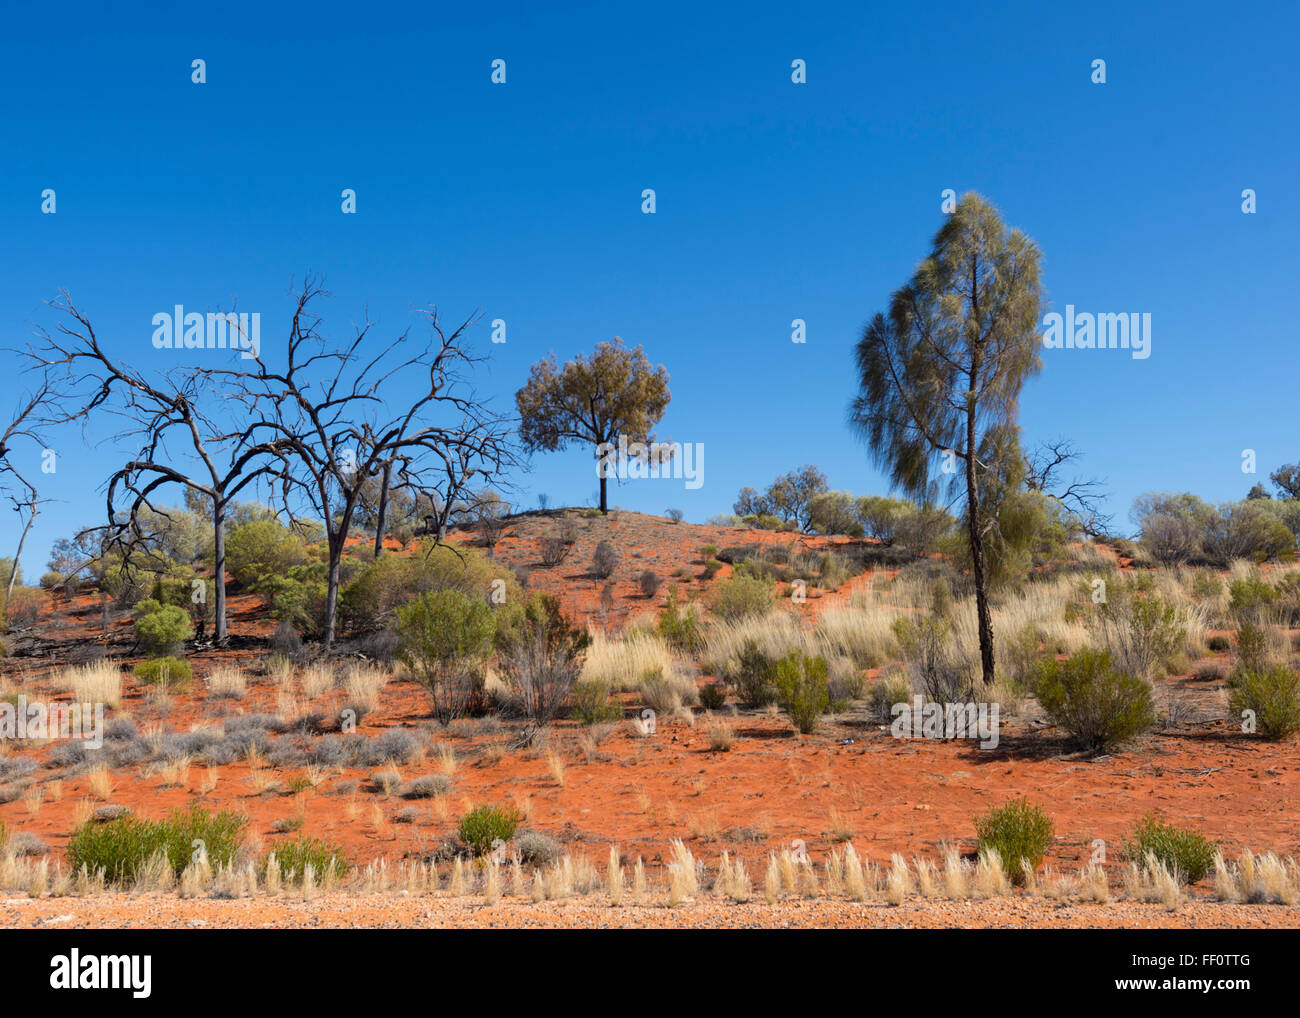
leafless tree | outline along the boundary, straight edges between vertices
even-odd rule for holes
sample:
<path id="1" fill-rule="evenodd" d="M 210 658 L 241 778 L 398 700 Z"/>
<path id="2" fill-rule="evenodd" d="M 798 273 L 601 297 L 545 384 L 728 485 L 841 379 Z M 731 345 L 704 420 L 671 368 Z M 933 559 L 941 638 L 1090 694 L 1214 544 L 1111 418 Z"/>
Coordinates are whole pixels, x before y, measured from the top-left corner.
<path id="1" fill-rule="evenodd" d="M 82 533 L 98 534 L 100 554 L 120 551 L 128 565 L 134 549 L 152 545 L 154 536 L 145 529 L 144 510 L 168 520 L 167 508 L 153 503 L 159 489 L 179 486 L 202 496 L 211 512 L 214 551 L 215 639 L 219 645 L 227 640 L 225 568 L 225 517 L 235 498 L 253 482 L 283 465 L 284 444 L 274 439 L 261 443 L 247 441 L 251 428 L 231 429 L 214 416 L 208 406 L 228 407 L 233 393 L 220 391 L 213 383 L 222 375 L 201 367 L 178 369 L 151 376 L 111 357 L 104 349 L 88 316 L 74 305 L 66 291 L 51 305 L 65 316 L 54 336 L 43 332 L 44 343 L 34 354 L 43 365 L 66 367 L 71 384 L 65 419 L 86 421 L 112 414 L 127 423 L 113 439 L 135 444 L 136 452 L 126 463 L 114 471 L 107 482 L 106 523 Z M 191 464 L 169 451 L 169 442 L 179 440 Z"/>
<path id="2" fill-rule="evenodd" d="M 406 356 L 409 331 L 379 345 L 379 352 L 369 357 L 371 322 L 364 321 L 347 344 L 333 347 L 324 336 L 313 304 L 328 293 L 310 276 L 298 290 L 281 367 L 271 367 L 264 350 L 253 353 L 256 371 L 224 371 L 235 383 L 251 424 L 243 441 L 251 446 L 274 443 L 285 452 L 272 472 L 282 505 L 292 516 L 305 504 L 325 526 L 328 550 L 327 594 L 323 630 L 327 649 L 335 639 L 340 563 L 368 479 L 398 476 L 404 488 L 431 507 L 430 532 L 440 535 L 461 496 L 490 480 L 516 461 L 509 423 L 489 410 L 466 385 L 463 374 L 481 360 L 470 353 L 466 332 L 476 319 L 471 317 L 450 332 L 443 328 L 435 308 L 423 312 L 432 338 Z M 398 379 L 428 379 L 395 411 L 391 406 Z"/>
<path id="3" fill-rule="evenodd" d="M 0 489 L 20 518 L 21 530 L 6 590 L 6 598 L 11 595 L 19 569 L 19 563 L 25 542 L 41 505 L 50 500 L 40 498 L 36 487 L 29 477 L 30 471 L 20 471 L 13 463 L 14 444 L 24 440 L 31 442 L 39 449 L 45 447 L 39 431 L 48 406 L 58 397 L 49 371 L 43 371 L 39 384 L 20 403 L 0 434 Z"/>
<path id="4" fill-rule="evenodd" d="M 1065 509 L 1078 518 L 1085 533 L 1093 537 L 1106 536 L 1113 517 L 1101 511 L 1107 493 L 1102 480 L 1074 477 L 1067 481 L 1059 477 L 1060 468 L 1082 457 L 1070 440 L 1060 438 L 1054 441 L 1043 443 L 1026 456 L 1026 486 L 1055 500 Z"/>

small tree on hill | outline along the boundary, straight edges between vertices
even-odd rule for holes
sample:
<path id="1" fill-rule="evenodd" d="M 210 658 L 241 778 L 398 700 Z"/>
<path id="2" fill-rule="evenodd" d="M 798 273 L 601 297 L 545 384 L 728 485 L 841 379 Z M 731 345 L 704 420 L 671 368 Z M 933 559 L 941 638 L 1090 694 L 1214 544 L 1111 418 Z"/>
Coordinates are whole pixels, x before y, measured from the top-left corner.
<path id="1" fill-rule="evenodd" d="M 521 419 L 520 434 L 526 452 L 559 451 L 574 441 L 593 444 L 600 469 L 600 511 L 607 514 L 607 478 L 615 444 L 621 439 L 646 446 L 646 457 L 666 458 L 666 453 L 655 444 L 653 431 L 671 399 L 665 367 L 653 368 L 640 346 L 628 351 L 617 336 L 612 343 L 599 343 L 590 358 L 580 355 L 559 369 L 553 356 L 533 365 L 528 383 L 515 394 Z"/>

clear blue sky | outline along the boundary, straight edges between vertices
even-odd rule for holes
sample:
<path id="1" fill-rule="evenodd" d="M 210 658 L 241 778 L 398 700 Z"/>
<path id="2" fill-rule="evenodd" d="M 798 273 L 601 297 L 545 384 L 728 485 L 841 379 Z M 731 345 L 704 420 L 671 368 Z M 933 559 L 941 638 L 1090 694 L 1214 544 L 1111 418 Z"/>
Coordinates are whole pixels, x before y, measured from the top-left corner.
<path id="1" fill-rule="evenodd" d="M 1045 351 L 1046 370 L 1024 390 L 1025 442 L 1068 435 L 1086 455 L 1082 469 L 1108 479 L 1119 525 L 1143 490 L 1193 490 L 1214 501 L 1238 497 L 1280 463 L 1300 458 L 1297 400 L 1297 189 L 1300 8 L 1293 4 L 1126 3 L 898 4 L 313 4 L 29 5 L 6 8 L 0 53 L 0 346 L 20 345 L 57 318 L 42 303 L 66 286 L 115 354 L 144 368 L 163 365 L 150 344 L 152 314 L 172 308 L 261 311 L 265 344 L 284 334 L 290 279 L 322 272 L 332 293 L 325 325 L 342 338 L 367 306 L 381 337 L 405 329 L 415 308 L 436 303 L 447 317 L 483 312 L 479 338 L 493 361 L 480 386 L 508 410 L 530 364 L 552 350 L 562 360 L 618 334 L 670 370 L 673 399 L 659 435 L 705 446 L 704 487 L 653 479 L 612 488 L 611 501 L 651 513 L 678 506 L 694 521 L 729 509 L 737 491 L 809 461 L 821 465 L 836 488 L 880 493 L 883 482 L 845 426 L 854 346 L 863 324 L 907 277 L 941 223 L 940 192 L 979 190 L 1041 245 L 1051 307 L 1153 314 L 1153 356 L 1140 362 L 1119 351 Z M 51 541 L 98 519 L 114 451 L 68 433 L 52 442 L 62 458 L 23 565 L 30 581 L 41 574 Z M 583 504 L 597 487 L 589 450 L 538 457 L 519 501 Z M 0 513 L 0 554 L 13 554 L 14 513 Z M 1242 449 L 1257 450 L 1260 477 L 1242 476 Z M 508 322 L 507 344 L 487 343 L 491 318 Z M 341 189 L 356 189 L 358 214 L 340 213 Z M 790 343 L 791 319 L 807 320 L 807 344 Z M 207 60 L 207 84 L 191 84 L 192 59 Z M 642 189 L 657 190 L 657 214 L 641 214 Z M 1258 213 L 1241 214 L 1242 189 L 1256 189 Z M 493 59 L 507 60 L 507 84 L 490 83 Z M 57 213 L 40 214 L 43 189 L 57 191 Z M 790 82 L 793 59 L 807 61 L 807 84 Z M 1095 58 L 1107 62 L 1107 84 L 1090 81 Z M 5 407 L 18 396 L 7 354 Z"/>

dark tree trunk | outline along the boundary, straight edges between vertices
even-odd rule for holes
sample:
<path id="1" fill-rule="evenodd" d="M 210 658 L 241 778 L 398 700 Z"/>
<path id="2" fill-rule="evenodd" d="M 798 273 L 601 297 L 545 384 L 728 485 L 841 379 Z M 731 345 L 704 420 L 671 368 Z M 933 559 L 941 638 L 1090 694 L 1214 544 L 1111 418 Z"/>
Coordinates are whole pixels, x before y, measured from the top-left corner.
<path id="1" fill-rule="evenodd" d="M 603 470 L 600 477 L 600 510 L 602 514 L 608 514 L 607 497 L 607 478 Z"/>
<path id="2" fill-rule="evenodd" d="M 324 644 L 327 654 L 332 647 L 335 635 L 338 593 L 341 557 L 344 542 L 342 537 L 331 534 L 329 538 L 329 562 L 324 625 Z"/>
<path id="3" fill-rule="evenodd" d="M 383 541 L 386 525 L 386 518 L 392 467 L 392 463 L 390 462 L 385 465 L 377 515 L 375 544 L 374 549 L 375 558 L 382 556 L 383 546 Z"/>
<path id="4" fill-rule="evenodd" d="M 223 646 L 227 639 L 225 561 L 226 557 L 224 527 L 225 501 L 223 492 L 217 492 L 213 498 L 214 554 L 214 616 L 215 624 L 214 641 L 217 646 Z"/>

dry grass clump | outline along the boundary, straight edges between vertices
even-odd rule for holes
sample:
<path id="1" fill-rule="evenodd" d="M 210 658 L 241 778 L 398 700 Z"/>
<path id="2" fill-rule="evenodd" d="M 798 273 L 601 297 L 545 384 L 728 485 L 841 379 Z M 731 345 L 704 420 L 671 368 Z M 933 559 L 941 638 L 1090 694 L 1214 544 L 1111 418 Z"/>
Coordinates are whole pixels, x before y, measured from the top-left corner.
<path id="1" fill-rule="evenodd" d="M 1253 904 L 1271 904 L 1294 905 L 1300 900 L 1300 871 L 1293 856 L 1284 860 L 1273 853 L 1256 856 L 1246 849 L 1235 864 L 1227 864 L 1221 853 L 1216 854 L 1214 861 L 1214 882 L 1216 895 L 1223 901 Z"/>
<path id="2" fill-rule="evenodd" d="M 816 653 L 810 633 L 804 630 L 798 618 L 788 611 L 775 611 L 763 617 L 752 616 L 731 621 L 717 620 L 710 630 L 700 660 L 703 671 L 717 675 L 730 675 L 734 670 L 734 663 L 748 644 L 754 644 L 767 660 L 776 660 L 785 656 L 793 650 Z"/>
<path id="3" fill-rule="evenodd" d="M 121 705 L 122 671 L 116 663 L 105 658 L 92 663 L 64 668 L 56 678 L 56 686 L 63 691 L 71 693 L 74 700 L 81 703 L 102 703 L 111 708 L 118 709 Z"/>
<path id="4" fill-rule="evenodd" d="M 899 650 L 892 626 L 897 614 L 870 597 L 855 596 L 849 607 L 830 609 L 824 612 L 818 622 L 813 637 L 820 653 L 828 658 L 834 655 L 846 657 L 859 667 L 870 668 L 898 656 Z"/>
<path id="5" fill-rule="evenodd" d="M 207 684 L 210 694 L 219 698 L 242 699 L 246 694 L 247 681 L 245 674 L 241 669 L 224 667 L 214 670 L 207 678 Z"/>
<path id="6" fill-rule="evenodd" d="M 733 747 L 735 739 L 735 730 L 733 726 L 725 722 L 714 722 L 708 726 L 708 739 L 710 750 L 714 752 L 729 752 Z"/>
<path id="7" fill-rule="evenodd" d="M 669 906 L 675 906 L 695 897 L 699 890 L 699 875 L 694 857 L 679 838 L 670 841 L 671 851 L 671 860 L 668 865 L 669 893 Z"/>
<path id="8" fill-rule="evenodd" d="M 1181 876 L 1176 869 L 1171 870 L 1152 852 L 1148 852 L 1141 862 L 1135 860 L 1129 864 L 1124 875 L 1124 888 L 1127 895 L 1137 901 L 1162 904 L 1170 911 L 1175 911 L 1181 903 L 1183 897 Z"/>
<path id="9" fill-rule="evenodd" d="M 752 898 L 753 892 L 752 884 L 742 860 L 731 861 L 729 853 L 724 851 L 720 862 L 718 875 L 714 883 L 714 890 L 718 897 L 744 904 Z"/>
<path id="10" fill-rule="evenodd" d="M 657 673 L 667 675 L 673 671 L 673 655 L 666 642 L 655 633 L 634 629 L 617 636 L 608 636 L 598 629 L 589 630 L 593 640 L 587 651 L 581 675 L 581 682 L 599 684 L 617 692 L 629 692 L 638 689 L 644 675 Z"/>
<path id="11" fill-rule="evenodd" d="M 335 687 L 335 675 L 333 665 L 326 663 L 317 663 L 306 668 L 302 671 L 299 682 L 304 696 L 309 700 L 314 700 Z"/>
<path id="12" fill-rule="evenodd" d="M 687 672 L 674 668 L 667 670 L 651 670 L 643 674 L 637 688 L 640 696 L 645 705 L 664 717 L 680 714 L 685 706 L 698 703 L 699 698 L 698 689 L 693 676 Z"/>

